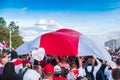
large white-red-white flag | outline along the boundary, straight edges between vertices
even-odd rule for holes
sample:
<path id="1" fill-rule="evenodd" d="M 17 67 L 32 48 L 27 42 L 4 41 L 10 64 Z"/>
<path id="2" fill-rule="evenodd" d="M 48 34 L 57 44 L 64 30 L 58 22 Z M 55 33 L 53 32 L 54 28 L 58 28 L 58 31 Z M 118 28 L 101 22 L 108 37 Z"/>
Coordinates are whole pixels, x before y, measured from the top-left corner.
<path id="1" fill-rule="evenodd" d="M 81 33 L 71 29 L 61 29 L 56 31 L 50 32 L 43 34 L 32 41 L 25 43 L 16 49 L 16 50 L 18 53 L 20 55 L 28 53 L 34 48 L 43 48 L 45 49 L 45 53 L 52 56 L 86 56 L 95 55 L 97 58 L 102 59 L 106 61 L 111 62 L 109 63 L 113 66 L 112 62 L 113 63 L 111 59 L 111 55 L 97 42 L 88 37 Z"/>

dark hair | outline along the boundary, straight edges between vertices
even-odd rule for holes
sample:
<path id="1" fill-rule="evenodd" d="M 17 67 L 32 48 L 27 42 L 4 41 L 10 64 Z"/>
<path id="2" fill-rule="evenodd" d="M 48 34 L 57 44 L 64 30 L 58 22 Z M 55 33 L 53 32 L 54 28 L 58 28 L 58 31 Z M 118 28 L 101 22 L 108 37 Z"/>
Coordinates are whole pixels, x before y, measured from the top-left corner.
<path id="1" fill-rule="evenodd" d="M 62 75 L 60 74 L 54 74 L 55 77 Z"/>
<path id="2" fill-rule="evenodd" d="M 93 58 L 93 56 L 87 56 L 87 58 Z"/>
<path id="3" fill-rule="evenodd" d="M 115 69 L 114 70 L 112 73 L 113 80 L 120 80 L 120 69 L 117 68 Z"/>
<path id="4" fill-rule="evenodd" d="M 74 62 L 73 62 L 70 64 L 71 68 L 72 68 L 76 66 L 77 68 L 77 64 Z"/>
<path id="5" fill-rule="evenodd" d="M 33 69 L 36 70 L 40 69 L 39 68 L 38 65 L 34 65 Z"/>
<path id="6" fill-rule="evenodd" d="M 120 65 L 120 59 L 119 57 L 116 61 L 116 64 L 119 65 Z"/>
<path id="7" fill-rule="evenodd" d="M 4 68 L 4 72 L 8 71 L 9 73 L 10 70 L 14 72 L 15 72 L 15 69 L 13 68 L 15 68 L 13 63 L 10 62 L 6 64 Z M 7 71 L 7 69 L 8 69 L 8 70 Z"/>
<path id="8" fill-rule="evenodd" d="M 50 60 L 50 64 L 54 65 L 53 66 L 57 65 L 57 62 L 55 58 Z"/>
<path id="9" fill-rule="evenodd" d="M 73 56 L 69 56 L 67 60 L 67 62 L 71 65 L 74 61 L 77 66 L 78 67 L 79 66 L 78 57 Z"/>
<path id="10" fill-rule="evenodd" d="M 88 63 L 86 64 L 90 66 L 93 65 L 93 61 L 92 58 L 88 58 L 86 63 Z"/>
<path id="11" fill-rule="evenodd" d="M 69 73 L 68 69 L 66 69 L 63 67 L 61 67 L 61 71 L 62 69 L 61 74 L 63 77 L 67 77 L 68 71 Z"/>

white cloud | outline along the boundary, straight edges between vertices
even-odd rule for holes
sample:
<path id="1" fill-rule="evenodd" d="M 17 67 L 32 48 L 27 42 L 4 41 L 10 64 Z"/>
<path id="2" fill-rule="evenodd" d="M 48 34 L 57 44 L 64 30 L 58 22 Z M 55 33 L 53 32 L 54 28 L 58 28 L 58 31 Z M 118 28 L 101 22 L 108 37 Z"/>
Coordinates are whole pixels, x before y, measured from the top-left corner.
<path id="1" fill-rule="evenodd" d="M 47 31 L 51 31 L 56 30 L 62 28 L 64 27 L 60 24 L 56 22 L 54 22 L 56 21 L 52 19 L 50 20 L 44 19 L 40 19 L 36 24 L 40 29 L 44 31 L 44 30 Z"/>
<path id="2" fill-rule="evenodd" d="M 28 26 L 30 27 L 22 27 L 21 30 L 21 36 L 23 36 L 23 39 L 26 43 L 26 41 L 30 41 L 34 39 L 38 36 L 39 36 L 44 33 L 57 30 L 58 29 L 63 28 L 63 26 L 55 21 L 56 20 L 51 19 L 53 20 L 40 19 L 36 24 L 31 26 L 32 27 Z"/>
<path id="3" fill-rule="evenodd" d="M 40 25 L 46 25 L 47 24 L 47 20 L 45 19 L 40 19 L 37 24 Z"/>

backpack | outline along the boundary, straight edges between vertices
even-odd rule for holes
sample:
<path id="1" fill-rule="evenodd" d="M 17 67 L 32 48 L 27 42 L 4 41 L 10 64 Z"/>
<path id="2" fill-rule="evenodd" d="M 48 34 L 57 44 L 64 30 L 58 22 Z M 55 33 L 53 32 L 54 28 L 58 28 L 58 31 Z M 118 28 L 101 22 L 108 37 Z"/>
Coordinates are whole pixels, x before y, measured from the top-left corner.
<path id="1" fill-rule="evenodd" d="M 22 69 L 20 69 L 18 74 L 17 74 L 19 78 L 19 80 L 23 80 L 24 75 L 28 69 L 27 67 L 22 73 Z"/>
<path id="2" fill-rule="evenodd" d="M 87 67 L 85 67 L 86 76 L 88 80 L 95 80 L 94 77 L 93 73 L 94 69 L 94 66 L 92 66 L 92 68 L 91 72 L 88 72 Z"/>
<path id="3" fill-rule="evenodd" d="M 100 78 L 102 77 L 102 74 L 104 76 L 104 80 L 108 80 L 107 77 L 104 73 L 105 72 L 105 69 L 107 65 L 106 64 L 102 64 L 99 70 L 98 70 L 98 72 L 97 71 L 96 78 L 98 77 L 98 80 L 101 80 Z M 97 75 L 100 75 L 101 77 L 100 78 Z M 101 72 L 102 71 L 102 72 Z M 97 79 L 96 79 L 97 80 Z M 103 80 L 103 79 L 102 80 Z"/>
<path id="4" fill-rule="evenodd" d="M 102 70 L 98 70 L 98 72 L 96 74 L 96 80 L 107 80 L 107 76 L 106 78 Z"/>

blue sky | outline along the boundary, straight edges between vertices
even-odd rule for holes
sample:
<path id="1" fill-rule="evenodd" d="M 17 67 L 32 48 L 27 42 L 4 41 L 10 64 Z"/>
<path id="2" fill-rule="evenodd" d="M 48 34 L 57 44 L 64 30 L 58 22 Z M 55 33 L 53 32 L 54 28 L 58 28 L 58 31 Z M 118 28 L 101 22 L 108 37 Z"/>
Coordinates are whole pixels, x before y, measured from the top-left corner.
<path id="1" fill-rule="evenodd" d="M 119 0 L 11 0 L 13 1 L 9 0 L 1 0 L 1 7 L 0 7 L 1 9 L 6 8 L 21 8 L 26 6 L 27 8 L 28 6 L 31 11 L 47 11 L 51 10 L 55 11 L 64 10 L 62 11 L 70 10 L 71 12 L 76 11 L 80 12 L 81 11 L 101 11 L 112 10 L 120 7 L 118 5 Z"/>
<path id="2" fill-rule="evenodd" d="M 1 0 L 0 3 L 0 17 L 4 17 L 7 21 L 8 23 L 11 21 L 15 21 L 20 27 L 21 34 L 23 37 L 25 41 L 29 41 L 33 39 L 42 33 L 46 32 L 51 31 L 62 28 L 71 28 L 79 31 L 80 32 L 97 40 L 101 43 L 103 44 L 104 41 L 114 38 L 117 38 L 120 31 L 120 0 Z"/>

